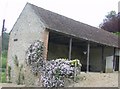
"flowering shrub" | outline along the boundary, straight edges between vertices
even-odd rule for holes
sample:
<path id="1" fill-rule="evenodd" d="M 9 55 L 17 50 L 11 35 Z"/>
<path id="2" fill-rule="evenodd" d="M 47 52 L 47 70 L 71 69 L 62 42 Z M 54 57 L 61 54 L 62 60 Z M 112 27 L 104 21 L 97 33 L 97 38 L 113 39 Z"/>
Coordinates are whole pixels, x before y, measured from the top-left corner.
<path id="1" fill-rule="evenodd" d="M 64 79 L 65 77 L 69 78 L 74 76 L 74 68 L 72 67 L 71 66 L 69 62 L 64 60 L 65 59 L 55 59 L 57 60 L 52 60 L 47 62 L 42 69 L 42 75 L 43 73 L 41 80 L 43 84 L 44 87 L 64 87 Z"/>
<path id="2" fill-rule="evenodd" d="M 44 42 L 38 41 L 34 42 L 33 44 L 31 44 L 26 53 L 26 64 L 31 67 L 31 70 L 34 74 L 41 73 L 41 79 L 43 88 L 44 87 L 64 87 L 64 78 L 72 78 L 74 77 L 74 73 L 75 71 L 73 66 L 71 66 L 71 62 L 67 60 L 63 59 L 58 59 L 49 61 L 45 61 L 43 57 L 44 48 L 43 43 Z"/>
<path id="3" fill-rule="evenodd" d="M 34 42 L 33 44 L 31 44 L 26 53 L 26 64 L 30 66 L 31 67 L 31 71 L 35 74 L 37 74 L 39 72 L 39 68 L 43 66 L 44 56 L 43 58 L 44 49 L 43 42 L 39 41 Z"/>

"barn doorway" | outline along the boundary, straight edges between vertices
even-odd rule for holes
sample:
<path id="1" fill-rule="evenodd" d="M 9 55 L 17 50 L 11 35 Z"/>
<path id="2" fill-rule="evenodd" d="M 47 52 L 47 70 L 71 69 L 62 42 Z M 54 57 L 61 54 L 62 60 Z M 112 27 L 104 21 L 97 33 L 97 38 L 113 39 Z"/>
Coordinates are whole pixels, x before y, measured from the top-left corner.
<path id="1" fill-rule="evenodd" d="M 71 59 L 76 59 L 80 60 L 81 64 L 82 64 L 81 71 L 85 71 L 86 73 L 87 69 L 87 66 L 90 66 L 88 67 L 88 71 L 93 72 L 98 72 L 102 70 L 102 49 L 101 45 L 96 43 L 90 42 L 90 54 L 89 58 L 90 56 L 89 64 L 87 65 L 87 57 L 88 41 L 81 39 L 77 39 L 79 38 L 72 37 L 72 41 L 71 54 Z M 62 58 L 67 59 L 69 59 L 69 50 L 70 40 L 70 36 L 62 33 L 56 32 L 51 32 L 49 33 L 48 48 L 47 59 L 49 60 Z"/>

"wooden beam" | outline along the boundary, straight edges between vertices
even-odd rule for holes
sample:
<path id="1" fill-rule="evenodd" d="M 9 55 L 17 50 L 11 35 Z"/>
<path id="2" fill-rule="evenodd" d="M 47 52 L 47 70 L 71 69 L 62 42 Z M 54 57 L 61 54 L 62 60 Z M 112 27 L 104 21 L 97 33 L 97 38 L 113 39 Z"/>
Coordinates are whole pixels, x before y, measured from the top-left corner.
<path id="1" fill-rule="evenodd" d="M 69 58 L 67 59 L 71 60 L 71 56 L 72 48 L 72 38 L 70 38 L 69 45 Z"/>
<path id="2" fill-rule="evenodd" d="M 89 72 L 89 60 L 90 56 L 89 58 L 90 54 L 90 43 L 88 43 L 87 48 L 87 68 L 86 72 Z"/>

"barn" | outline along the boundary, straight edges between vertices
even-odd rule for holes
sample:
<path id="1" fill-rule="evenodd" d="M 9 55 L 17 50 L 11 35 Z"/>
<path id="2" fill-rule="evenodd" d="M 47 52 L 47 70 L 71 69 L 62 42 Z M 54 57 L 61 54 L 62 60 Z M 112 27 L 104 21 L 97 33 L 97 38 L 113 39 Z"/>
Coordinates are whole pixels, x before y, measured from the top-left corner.
<path id="1" fill-rule="evenodd" d="M 39 40 L 43 42 L 45 47 L 44 56 L 45 60 L 48 60 L 60 58 L 66 58 L 70 60 L 73 59 L 79 59 L 82 65 L 81 71 L 90 72 L 108 72 L 119 71 L 120 69 L 120 64 L 119 57 L 120 57 L 118 41 L 118 36 L 115 35 L 102 29 L 99 29 L 95 27 L 74 20 L 58 14 L 44 9 L 42 8 L 29 3 L 27 3 L 16 22 L 13 27 L 10 33 L 9 43 L 8 54 L 8 66 L 11 66 L 11 73 L 12 81 L 15 82 L 16 73 L 15 70 L 17 70 L 14 65 L 13 60 L 15 56 L 16 55 L 19 61 L 19 63 L 25 65 L 24 61 L 25 59 L 25 53 L 28 48 L 35 40 Z M 28 74 L 24 74 L 26 75 L 26 79 L 32 80 L 36 79 L 37 81 L 37 77 L 32 75 L 29 71 Z M 33 81 L 28 84 L 32 84 L 36 81 Z M 24 71 L 27 71 L 30 69 L 25 68 L 26 70 Z"/>

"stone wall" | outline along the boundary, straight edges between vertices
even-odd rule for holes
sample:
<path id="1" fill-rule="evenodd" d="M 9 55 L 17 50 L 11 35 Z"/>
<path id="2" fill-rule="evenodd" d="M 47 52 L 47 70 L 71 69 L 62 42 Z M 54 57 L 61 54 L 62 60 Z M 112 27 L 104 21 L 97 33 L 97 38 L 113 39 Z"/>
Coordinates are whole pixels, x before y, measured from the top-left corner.
<path id="1" fill-rule="evenodd" d="M 24 64 L 25 57 L 25 53 L 28 48 L 35 40 L 39 40 L 45 43 L 46 44 L 47 44 L 47 39 L 49 38 L 47 38 L 49 33 L 46 29 L 45 31 L 45 27 L 44 25 L 38 17 L 34 12 L 29 5 L 28 3 L 23 10 L 21 14 L 17 20 L 10 34 L 9 42 L 8 57 L 8 65 L 11 66 L 12 70 L 11 71 L 12 82 L 16 84 L 17 74 L 14 68 L 15 68 L 14 61 L 13 62 L 15 55 L 19 58 L 18 59 L 20 64 Z M 26 80 L 30 78 L 31 76 L 30 72 L 26 72 L 28 74 L 24 74 L 27 76 Z M 32 76 L 33 78 L 29 81 L 36 81 L 33 79 L 37 79 Z M 47 52 L 47 47 L 45 48 L 45 52 Z M 24 68 L 26 71 L 27 71 L 26 68 Z M 44 45 L 46 46 L 48 45 Z M 23 66 L 25 67 L 25 65 Z"/>

